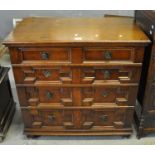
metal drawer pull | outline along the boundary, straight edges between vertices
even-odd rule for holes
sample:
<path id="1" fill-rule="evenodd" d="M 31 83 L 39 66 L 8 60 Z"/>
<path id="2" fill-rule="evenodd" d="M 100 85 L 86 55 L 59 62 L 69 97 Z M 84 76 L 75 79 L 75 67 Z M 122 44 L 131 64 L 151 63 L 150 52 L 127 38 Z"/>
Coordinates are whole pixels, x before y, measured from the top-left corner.
<path id="1" fill-rule="evenodd" d="M 55 120 L 55 116 L 53 115 L 48 115 L 48 119 L 51 123 L 52 122 Z"/>
<path id="2" fill-rule="evenodd" d="M 44 70 L 43 73 L 43 75 L 47 78 L 51 76 L 51 72 L 48 70 Z"/>
<path id="3" fill-rule="evenodd" d="M 102 115 L 101 114 L 100 119 L 102 122 L 106 122 L 108 120 L 108 116 L 106 115 Z"/>
<path id="4" fill-rule="evenodd" d="M 41 58 L 44 60 L 48 60 L 49 58 L 49 53 L 47 52 L 42 52 L 41 54 Z"/>
<path id="5" fill-rule="evenodd" d="M 52 99 L 53 95 L 54 94 L 48 91 L 46 91 L 46 96 L 48 99 Z"/>
<path id="6" fill-rule="evenodd" d="M 109 94 L 109 92 L 105 91 L 101 93 L 103 94 L 102 95 L 104 98 L 108 96 Z"/>
<path id="7" fill-rule="evenodd" d="M 105 51 L 104 54 L 104 58 L 108 60 L 110 60 L 112 57 L 112 53 L 109 51 Z"/>
<path id="8" fill-rule="evenodd" d="M 110 72 L 107 70 L 105 70 L 104 73 L 104 79 L 109 79 L 110 77 Z"/>

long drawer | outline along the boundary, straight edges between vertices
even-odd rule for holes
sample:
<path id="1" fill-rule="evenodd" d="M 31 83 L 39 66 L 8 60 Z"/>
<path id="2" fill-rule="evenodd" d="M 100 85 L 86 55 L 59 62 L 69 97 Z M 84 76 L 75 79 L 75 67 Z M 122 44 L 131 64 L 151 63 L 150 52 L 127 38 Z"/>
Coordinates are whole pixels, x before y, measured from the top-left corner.
<path id="1" fill-rule="evenodd" d="M 60 66 L 54 67 L 45 66 L 47 67 L 37 66 L 38 67 L 33 66 L 27 67 L 15 66 L 17 67 L 13 67 L 15 78 L 17 84 L 33 84 L 39 82 L 49 82 L 55 84 L 73 84 L 71 83 L 78 84 L 101 84 L 106 82 L 110 82 L 131 83 L 137 83 L 139 80 L 141 71 L 141 67 L 139 66 L 133 67 L 135 66 L 116 66 L 96 67 L 67 67 L 63 66 L 59 67 Z"/>
<path id="2" fill-rule="evenodd" d="M 54 131 L 76 130 L 99 130 L 114 129 L 127 128 L 131 127 L 132 115 L 133 109 L 126 108 L 122 109 L 111 108 L 103 109 L 57 109 L 53 110 L 47 109 L 32 109 L 26 108 L 28 109 L 22 109 L 22 112 L 26 128 L 33 128 L 37 130 L 38 129 Z"/>
<path id="3" fill-rule="evenodd" d="M 73 63 L 73 64 L 77 63 L 81 64 L 90 63 L 99 63 L 101 64 L 106 62 L 110 63 L 118 63 L 122 62 L 135 63 L 141 63 L 143 59 L 144 50 L 143 48 L 117 47 L 89 47 L 77 48 L 73 48 L 65 47 L 67 48 L 57 47 L 54 48 L 50 47 L 38 47 L 40 48 L 34 47 L 30 47 L 32 48 L 21 48 L 13 49 L 11 53 L 10 52 L 11 56 L 12 64 L 29 63 L 44 63 L 49 64 L 47 63 L 60 64 L 68 64 Z"/>
<path id="4" fill-rule="evenodd" d="M 63 107 L 72 106 L 134 106 L 135 102 L 135 99 L 137 91 L 137 86 L 122 86 L 106 85 L 108 86 L 100 87 L 50 87 L 46 86 L 28 87 L 17 87 L 18 92 L 19 96 L 20 104 L 25 107 L 28 106 L 59 106 Z"/>

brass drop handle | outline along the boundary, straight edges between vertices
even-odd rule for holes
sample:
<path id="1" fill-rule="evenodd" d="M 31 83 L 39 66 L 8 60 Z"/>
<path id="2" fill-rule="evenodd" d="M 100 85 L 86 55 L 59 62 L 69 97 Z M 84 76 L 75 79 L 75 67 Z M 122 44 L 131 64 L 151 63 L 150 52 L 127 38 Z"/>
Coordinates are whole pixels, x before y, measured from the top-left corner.
<path id="1" fill-rule="evenodd" d="M 44 69 L 43 74 L 46 78 L 49 78 L 51 76 L 51 72 L 49 70 L 45 70 Z"/>
<path id="2" fill-rule="evenodd" d="M 101 93 L 103 94 L 102 95 L 104 98 L 108 96 L 109 94 L 109 92 L 105 91 Z"/>
<path id="3" fill-rule="evenodd" d="M 53 115 L 48 115 L 48 119 L 51 123 L 52 122 L 55 120 L 55 116 L 52 114 Z"/>
<path id="4" fill-rule="evenodd" d="M 52 99 L 53 95 L 54 94 L 49 91 L 46 91 L 46 95 L 47 99 Z"/>
<path id="5" fill-rule="evenodd" d="M 49 58 L 49 53 L 47 52 L 42 52 L 41 54 L 41 58 L 44 60 L 48 60 Z"/>
<path id="6" fill-rule="evenodd" d="M 109 79 L 110 77 L 110 72 L 107 70 L 105 70 L 104 73 L 104 79 Z"/>
<path id="7" fill-rule="evenodd" d="M 100 119 L 102 122 L 106 122 L 108 120 L 108 116 L 106 115 L 102 115 L 101 114 Z"/>
<path id="8" fill-rule="evenodd" d="M 112 58 L 112 54 L 111 51 L 104 51 L 104 57 L 105 59 L 110 60 Z"/>

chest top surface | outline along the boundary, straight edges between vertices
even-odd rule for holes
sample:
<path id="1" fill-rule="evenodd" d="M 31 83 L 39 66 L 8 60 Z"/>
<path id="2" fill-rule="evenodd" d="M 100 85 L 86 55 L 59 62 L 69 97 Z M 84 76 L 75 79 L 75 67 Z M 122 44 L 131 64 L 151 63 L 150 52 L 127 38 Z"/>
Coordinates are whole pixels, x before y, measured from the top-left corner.
<path id="1" fill-rule="evenodd" d="M 135 24 L 133 19 L 125 18 L 118 18 L 114 17 L 114 18 L 110 17 L 110 18 L 106 17 L 102 18 L 57 18 L 53 17 L 47 18 L 43 18 L 29 17 L 31 18 L 26 18 L 20 23 L 17 26 L 8 36 L 3 43 L 7 45 L 28 44 L 38 44 L 43 43 L 41 44 L 62 43 L 94 43 L 92 42 L 101 43 L 107 43 L 111 42 L 116 43 L 147 43 L 150 41 L 149 40 L 145 34 L 141 31 L 139 27 Z"/>

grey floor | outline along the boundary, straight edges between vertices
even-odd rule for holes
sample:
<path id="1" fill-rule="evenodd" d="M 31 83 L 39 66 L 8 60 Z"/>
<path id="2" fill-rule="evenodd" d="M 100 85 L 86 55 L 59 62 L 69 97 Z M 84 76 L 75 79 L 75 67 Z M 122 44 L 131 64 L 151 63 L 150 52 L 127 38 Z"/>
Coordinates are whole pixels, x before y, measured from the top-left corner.
<path id="1" fill-rule="evenodd" d="M 133 127 L 133 133 L 130 138 L 125 138 L 118 136 L 40 136 L 39 138 L 33 139 L 28 138 L 24 135 L 23 134 L 23 125 L 20 111 L 17 96 L 14 81 L 12 73 L 12 69 L 11 71 L 10 69 L 9 76 L 11 83 L 12 90 L 14 97 L 14 98 L 17 103 L 17 105 L 16 112 L 11 125 L 9 129 L 6 137 L 2 143 L 0 143 L 2 145 L 35 145 L 39 144 L 44 145 L 74 145 L 100 145 L 120 145 L 142 145 L 140 144 L 149 145 L 154 145 L 155 143 L 155 134 L 151 134 L 146 137 L 142 138 L 139 141 L 136 137 L 136 133 Z M 7 55 L 4 55 L 3 59 L 0 60 L 0 64 L 4 65 L 5 66 L 11 66 L 10 63 L 9 55 L 5 54 Z"/>

